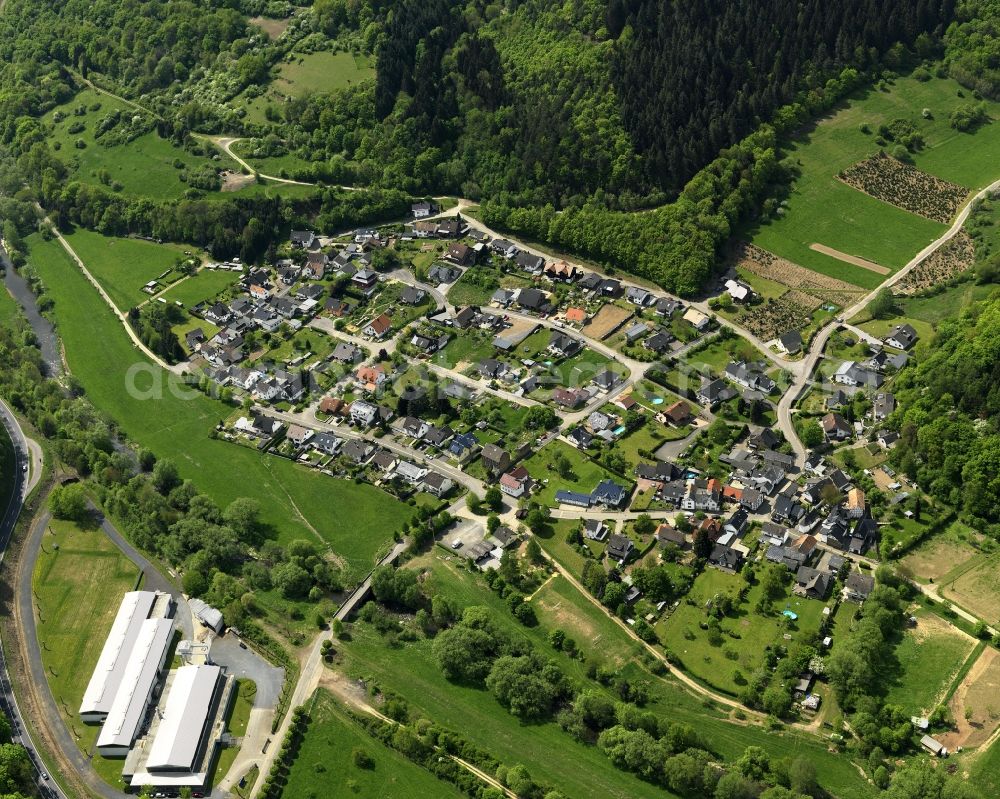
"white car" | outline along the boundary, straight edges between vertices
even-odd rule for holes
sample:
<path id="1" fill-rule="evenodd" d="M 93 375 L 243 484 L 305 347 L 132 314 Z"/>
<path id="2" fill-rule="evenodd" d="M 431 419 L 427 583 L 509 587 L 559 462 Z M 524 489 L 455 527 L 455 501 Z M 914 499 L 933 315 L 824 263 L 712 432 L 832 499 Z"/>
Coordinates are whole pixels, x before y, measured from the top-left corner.
<path id="1" fill-rule="evenodd" d="M 452 549 L 456 550 L 462 547 L 463 543 L 461 540 L 456 540 L 452 542 L 451 547 Z"/>

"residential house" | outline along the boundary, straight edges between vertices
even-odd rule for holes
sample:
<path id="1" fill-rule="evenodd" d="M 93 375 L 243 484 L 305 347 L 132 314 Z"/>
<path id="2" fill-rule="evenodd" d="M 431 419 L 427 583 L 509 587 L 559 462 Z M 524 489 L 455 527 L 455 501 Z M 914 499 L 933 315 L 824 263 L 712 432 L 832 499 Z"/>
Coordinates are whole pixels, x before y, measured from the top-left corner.
<path id="1" fill-rule="evenodd" d="M 662 412 L 667 421 L 673 425 L 680 427 L 690 422 L 691 418 L 690 406 L 684 400 L 678 400 Z"/>
<path id="2" fill-rule="evenodd" d="M 889 333 L 884 340 L 887 345 L 903 350 L 909 350 L 917 340 L 918 335 L 915 329 L 907 323 L 903 323 L 895 326 Z"/>
<path id="3" fill-rule="evenodd" d="M 605 369 L 593 378 L 591 383 L 603 391 L 610 391 L 620 379 L 618 375 L 609 369 Z"/>
<path id="4" fill-rule="evenodd" d="M 311 279 L 320 280 L 325 276 L 329 265 L 329 259 L 327 255 L 321 252 L 313 252 L 308 255 L 304 269 L 306 273 Z"/>
<path id="5" fill-rule="evenodd" d="M 501 491 L 512 497 L 517 498 L 521 497 L 530 488 L 531 480 L 530 475 L 523 466 L 519 466 L 514 469 L 502 475 L 499 482 Z"/>
<path id="6" fill-rule="evenodd" d="M 613 400 L 612 404 L 627 412 L 628 411 L 638 409 L 640 404 L 638 402 L 632 395 L 630 391 L 629 393 L 620 395 Z"/>
<path id="7" fill-rule="evenodd" d="M 825 404 L 826 410 L 837 410 L 843 407 L 849 403 L 850 399 L 844 391 L 838 389 L 826 398 Z"/>
<path id="8" fill-rule="evenodd" d="M 407 285 L 402 291 L 400 297 L 400 301 L 405 304 L 414 306 L 419 305 L 423 302 L 427 294 L 425 290 Z"/>
<path id="9" fill-rule="evenodd" d="M 490 244 L 491 251 L 507 259 L 513 258 L 518 253 L 518 248 L 514 243 L 504 239 L 494 239 Z"/>
<path id="10" fill-rule="evenodd" d="M 483 446 L 481 454 L 484 466 L 489 473 L 496 474 L 501 474 L 507 471 L 511 462 L 510 454 L 502 448 L 494 444 L 487 444 Z"/>
<path id="11" fill-rule="evenodd" d="M 523 251 L 516 253 L 515 262 L 518 267 L 531 274 L 538 275 L 542 273 L 545 267 L 545 261 L 542 257 Z"/>
<path id="12" fill-rule="evenodd" d="M 328 415 L 342 415 L 346 406 L 342 399 L 330 396 L 325 396 L 320 400 L 319 412 Z"/>
<path id="13" fill-rule="evenodd" d="M 358 289 L 367 296 L 371 296 L 378 282 L 378 273 L 371 269 L 366 268 L 360 270 L 354 274 L 350 281 L 353 286 Z"/>
<path id="14" fill-rule="evenodd" d="M 777 466 L 787 473 L 795 471 L 795 457 L 789 454 L 776 451 L 776 450 L 767 449 L 760 453 L 763 461 L 769 465 Z"/>
<path id="15" fill-rule="evenodd" d="M 725 288 L 732 300 L 738 303 L 743 303 L 752 298 L 753 293 L 750 287 L 736 280 L 728 279 L 725 282 Z"/>
<path id="16" fill-rule="evenodd" d="M 432 221 L 428 221 L 417 221 L 413 223 L 412 228 L 414 235 L 419 239 L 432 238 L 437 236 L 438 223 Z"/>
<path id="17" fill-rule="evenodd" d="M 833 375 L 834 382 L 856 387 L 861 386 L 876 388 L 881 386 L 884 381 L 884 376 L 879 373 L 865 369 L 853 361 L 844 361 Z"/>
<path id="18" fill-rule="evenodd" d="M 807 559 L 805 555 L 791 547 L 771 544 L 767 548 L 764 558 L 770 562 L 779 564 L 784 566 L 791 571 L 796 572 L 805 565 Z"/>
<path id="19" fill-rule="evenodd" d="M 609 479 L 605 479 L 599 483 L 592 493 L 591 500 L 591 505 L 598 505 L 608 508 L 620 508 L 628 497 L 628 492 L 626 488 Z"/>
<path id="20" fill-rule="evenodd" d="M 369 322 L 363 329 L 363 334 L 371 338 L 377 339 L 381 339 L 391 330 L 392 324 L 391 319 L 387 314 L 383 313 Z"/>
<path id="21" fill-rule="evenodd" d="M 748 527 L 749 521 L 749 517 L 747 511 L 741 507 L 734 512 L 724 524 L 724 531 L 738 537 L 742 536 Z"/>
<path id="22" fill-rule="evenodd" d="M 371 457 L 375 450 L 374 445 L 367 441 L 362 439 L 352 439 L 347 442 L 343 449 L 343 456 L 356 464 L 360 465 L 366 463 Z"/>
<path id="23" fill-rule="evenodd" d="M 366 427 L 369 426 L 379 418 L 379 408 L 374 404 L 361 400 L 355 400 L 350 407 L 350 417 L 353 423 Z"/>
<path id="24" fill-rule="evenodd" d="M 542 313 L 547 313 L 550 308 L 547 294 L 539 289 L 531 288 L 523 288 L 518 291 L 516 300 L 519 306 L 527 310 Z"/>
<path id="25" fill-rule="evenodd" d="M 453 438 L 448 449 L 450 453 L 460 460 L 462 460 L 472 454 L 478 445 L 478 441 L 473 433 L 458 433 Z"/>
<path id="26" fill-rule="evenodd" d="M 583 525 L 583 534 L 588 540 L 603 541 L 606 539 L 610 531 L 609 527 L 602 521 L 597 519 L 585 519 Z"/>
<path id="27" fill-rule="evenodd" d="M 725 371 L 726 377 L 739 385 L 768 394 L 775 390 L 776 386 L 773 380 L 764 374 L 762 370 L 763 365 L 754 363 L 749 364 L 741 361 L 728 364 Z"/>
<path id="28" fill-rule="evenodd" d="M 379 471 L 383 473 L 388 473 L 395 469 L 399 462 L 399 458 L 392 452 L 388 450 L 379 450 L 374 456 L 371 461 L 371 466 Z"/>
<path id="29" fill-rule="evenodd" d="M 232 313 L 229 307 L 222 303 L 216 303 L 203 311 L 202 315 L 205 320 L 219 326 L 223 326 L 229 322 L 232 318 Z"/>
<path id="30" fill-rule="evenodd" d="M 415 219 L 424 219 L 437 212 L 437 207 L 435 203 L 426 200 L 415 203 L 411 205 L 411 212 Z"/>
<path id="31" fill-rule="evenodd" d="M 380 240 L 380 233 L 374 228 L 359 228 L 354 231 L 353 238 L 355 244 L 365 244 L 370 242 Z"/>
<path id="32" fill-rule="evenodd" d="M 649 325 L 644 322 L 637 322 L 625 330 L 625 337 L 627 345 L 632 345 L 648 333 L 650 329 Z"/>
<path id="33" fill-rule="evenodd" d="M 643 342 L 643 347 L 659 355 L 668 351 L 674 339 L 673 335 L 663 330 L 659 330 Z"/>
<path id="34" fill-rule="evenodd" d="M 501 548 L 505 549 L 518 541 L 519 535 L 507 525 L 501 525 L 493 532 L 492 537 L 500 544 Z"/>
<path id="35" fill-rule="evenodd" d="M 547 263 L 544 269 L 544 273 L 546 277 L 554 282 L 571 282 L 577 279 L 580 274 L 576 267 L 569 264 L 565 261 Z"/>
<path id="36" fill-rule="evenodd" d="M 732 572 L 735 572 L 741 569 L 745 558 L 744 554 L 740 549 L 720 544 L 715 544 L 709 557 L 709 562 L 721 569 Z"/>
<path id="37" fill-rule="evenodd" d="M 473 249 L 461 242 L 455 242 L 450 245 L 444 257 L 460 266 L 470 266 L 474 261 L 475 257 L 475 253 Z"/>
<path id="38" fill-rule="evenodd" d="M 585 509 L 589 509 L 591 502 L 591 495 L 562 489 L 556 491 L 555 499 L 557 503 L 571 505 Z"/>
<path id="39" fill-rule="evenodd" d="M 655 312 L 660 316 L 667 318 L 671 318 L 674 313 L 684 306 L 681 302 L 672 298 L 666 297 L 657 300 L 655 307 Z"/>
<path id="40" fill-rule="evenodd" d="M 201 345 L 205 340 L 205 335 L 200 327 L 188 332 L 185 337 L 185 341 L 189 351 L 196 352 L 201 349 Z"/>
<path id="41" fill-rule="evenodd" d="M 552 330 L 550 336 L 547 348 L 548 352 L 557 357 L 569 357 L 577 353 L 583 347 L 580 341 L 557 330 Z"/>
<path id="42" fill-rule="evenodd" d="M 879 422 L 883 421 L 895 411 L 896 405 L 896 400 L 894 395 L 889 392 L 880 392 L 875 394 L 872 410 L 872 414 L 874 421 Z"/>
<path id="43" fill-rule="evenodd" d="M 464 221 L 459 214 L 454 217 L 443 218 L 437 221 L 437 236 L 444 238 L 454 238 L 460 236 L 467 227 Z"/>
<path id="44" fill-rule="evenodd" d="M 826 573 L 810 567 L 802 565 L 796 573 L 796 583 L 792 590 L 796 595 L 819 600 L 825 599 L 831 583 L 830 576 Z"/>
<path id="45" fill-rule="evenodd" d="M 797 523 L 805 513 L 805 511 L 801 504 L 796 501 L 794 497 L 786 494 L 779 494 L 775 499 L 772 509 L 771 518 L 773 522 L 779 523 L 788 522 Z"/>
<path id="46" fill-rule="evenodd" d="M 312 448 L 328 455 L 335 455 L 343 444 L 343 440 L 327 432 L 318 432 L 312 438 L 309 443 Z"/>
<path id="47" fill-rule="evenodd" d="M 868 597 L 874 588 L 875 584 L 875 580 L 873 576 L 855 571 L 852 571 L 846 578 L 842 593 L 844 600 L 860 603 L 864 602 Z"/>
<path id="48" fill-rule="evenodd" d="M 683 509 L 690 511 L 700 511 L 717 512 L 721 509 L 722 499 L 721 485 L 718 480 L 697 478 L 688 482 L 687 492 L 681 503 Z"/>
<path id="49" fill-rule="evenodd" d="M 701 384 L 697 392 L 697 399 L 701 404 L 713 407 L 721 403 L 729 400 L 733 398 L 738 394 L 720 378 L 712 380 L 703 376 Z"/>
<path id="50" fill-rule="evenodd" d="M 643 288 L 631 286 L 626 289 L 625 295 L 625 299 L 632 304 L 641 307 L 647 307 L 655 303 L 656 297 L 649 291 Z"/>
<path id="51" fill-rule="evenodd" d="M 608 539 L 605 552 L 610 559 L 620 562 L 626 562 L 634 551 L 634 544 L 628 537 L 620 534 L 614 533 Z"/>
<path id="52" fill-rule="evenodd" d="M 375 391 L 384 383 L 387 378 L 385 367 L 380 364 L 360 367 L 355 371 L 355 376 L 359 384 L 369 391 Z"/>
<path id="53" fill-rule="evenodd" d="M 602 279 L 600 275 L 590 272 L 592 273 L 585 273 L 578 281 L 577 285 L 581 288 L 587 291 L 591 291 L 599 289 L 602 283 Z"/>
<path id="54" fill-rule="evenodd" d="M 486 379 L 496 379 L 503 378 L 509 369 L 506 363 L 492 358 L 488 358 L 479 362 L 477 366 L 477 370 L 482 377 Z"/>
<path id="55" fill-rule="evenodd" d="M 607 429 L 613 422 L 612 418 L 605 414 L 599 411 L 594 411 L 588 416 L 587 423 L 591 430 L 596 433 Z"/>
<path id="56" fill-rule="evenodd" d="M 301 447 L 314 435 L 314 431 L 300 426 L 292 424 L 289 427 L 286 434 L 286 439 L 290 441 L 296 446 Z"/>
<path id="57" fill-rule="evenodd" d="M 258 411 L 251 412 L 251 428 L 254 433 L 260 436 L 269 438 L 277 434 L 284 426 L 282 422 Z"/>
<path id="58" fill-rule="evenodd" d="M 703 332 L 710 326 L 710 318 L 693 307 L 689 307 L 682 317 L 683 320 L 694 326 L 697 331 Z"/>
<path id="59" fill-rule="evenodd" d="M 335 348 L 330 358 L 335 361 L 346 364 L 354 364 L 358 363 L 364 359 L 364 353 L 356 346 L 347 342 L 340 342 Z"/>
<path id="60" fill-rule="evenodd" d="M 429 423 L 413 416 L 408 416 L 400 421 L 402 431 L 408 436 L 421 441 L 430 428 Z"/>
<path id="61" fill-rule="evenodd" d="M 293 248 L 298 249 L 312 249 L 317 243 L 314 233 L 310 231 L 291 231 L 290 236 L 290 243 Z"/>
<path id="62" fill-rule="evenodd" d="M 884 449 L 889 449 L 899 439 L 899 435 L 896 431 L 890 430 L 881 430 L 876 433 L 876 438 L 880 446 Z"/>
<path id="63" fill-rule="evenodd" d="M 440 498 L 446 495 L 454 486 L 454 482 L 448 477 L 436 471 L 429 471 L 423 479 L 423 489 L 434 496 Z"/>
<path id="64" fill-rule="evenodd" d="M 442 264 L 435 264 L 430 269 L 428 273 L 428 280 L 430 283 L 445 284 L 449 284 L 454 282 L 462 275 L 461 271 L 453 267 Z"/>
<path id="65" fill-rule="evenodd" d="M 670 546 L 675 546 L 681 549 L 686 549 L 690 547 L 686 535 L 668 523 L 662 523 L 656 528 L 655 537 L 659 546 L 663 547 Z"/>
<path id="66" fill-rule="evenodd" d="M 439 427 L 432 424 L 422 438 L 430 445 L 440 449 L 444 446 L 446 442 L 452 438 L 454 434 L 453 429 L 447 424 Z"/>
<path id="67" fill-rule="evenodd" d="M 513 302 L 516 292 L 510 289 L 498 288 L 491 297 L 490 302 L 502 308 L 507 308 Z"/>
<path id="68" fill-rule="evenodd" d="M 581 426 L 577 426 L 567 434 L 567 438 L 575 444 L 580 449 L 586 449 L 592 444 L 594 437 L 591 433 Z"/>
<path id="69" fill-rule="evenodd" d="M 342 318 L 349 314 L 353 307 L 350 303 L 339 298 L 330 297 L 325 303 L 324 310 L 332 316 Z"/>
<path id="70" fill-rule="evenodd" d="M 453 322 L 454 326 L 460 329 L 465 329 L 471 326 L 475 320 L 479 310 L 471 306 L 467 306 L 457 311 L 454 317 Z"/>
<path id="71" fill-rule="evenodd" d="M 866 499 L 865 492 L 861 489 L 857 487 L 853 487 L 848 490 L 847 499 L 845 505 L 845 510 L 848 518 L 853 519 L 860 519 L 865 515 L 866 507 Z"/>
<path id="72" fill-rule="evenodd" d="M 741 507 L 745 508 L 755 513 L 759 510 L 764 500 L 764 495 L 758 490 L 750 488 L 743 489 L 739 500 Z"/>
<path id="73" fill-rule="evenodd" d="M 428 473 L 428 469 L 401 459 L 397 465 L 392 477 L 397 477 L 409 484 L 415 486 L 420 484 Z"/>
<path id="74" fill-rule="evenodd" d="M 768 465 L 760 465 L 753 469 L 747 479 L 756 487 L 769 496 L 780 485 L 785 481 L 785 476 L 784 472 L 780 467 Z"/>
<path id="75" fill-rule="evenodd" d="M 551 399 L 557 404 L 565 408 L 574 409 L 578 407 L 585 401 L 588 396 L 586 392 L 580 389 L 568 389 L 561 387 L 556 387 L 552 392 Z"/>
<path id="76" fill-rule="evenodd" d="M 777 340 L 778 344 L 778 349 L 785 354 L 793 355 L 802 351 L 803 345 L 803 340 L 799 330 L 791 330 L 779 336 Z"/>
<path id="77" fill-rule="evenodd" d="M 621 282 L 614 279 L 606 278 L 601 280 L 598 288 L 601 294 L 607 297 L 617 298 L 622 296 L 624 292 Z"/>
<path id="78" fill-rule="evenodd" d="M 831 412 L 823 416 L 820 423 L 824 433 L 828 441 L 842 441 L 852 437 L 853 428 L 840 413 Z"/>

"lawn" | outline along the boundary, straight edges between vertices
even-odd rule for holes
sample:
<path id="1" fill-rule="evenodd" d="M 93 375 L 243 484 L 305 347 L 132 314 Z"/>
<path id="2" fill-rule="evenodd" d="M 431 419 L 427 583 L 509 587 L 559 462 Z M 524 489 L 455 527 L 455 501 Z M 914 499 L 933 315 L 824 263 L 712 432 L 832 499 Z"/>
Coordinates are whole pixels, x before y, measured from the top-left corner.
<path id="1" fill-rule="evenodd" d="M 980 618 L 993 622 L 1000 617 L 1000 572 L 997 567 L 1000 556 L 993 556 L 977 563 L 974 567 L 959 574 L 946 584 L 944 578 L 941 582 L 941 592 L 943 596 L 954 601 L 960 606 Z"/>
<path id="2" fill-rule="evenodd" d="M 200 302 L 212 299 L 220 293 L 234 284 L 239 279 L 235 273 L 224 270 L 216 270 L 202 269 L 195 275 L 185 278 L 169 288 L 162 296 L 169 302 L 179 301 L 187 308 L 193 307 Z"/>
<path id="3" fill-rule="evenodd" d="M 452 368 L 461 363 L 475 364 L 484 359 L 491 357 L 494 352 L 491 340 L 478 331 L 465 331 L 460 334 L 452 337 L 444 348 L 433 356 L 433 363 L 447 367 Z"/>
<path id="4" fill-rule="evenodd" d="M 308 92 L 332 92 L 344 89 L 374 78 L 375 72 L 371 59 L 366 56 L 322 51 L 308 54 L 291 53 L 288 59 L 279 66 L 279 73 L 262 96 L 254 98 L 239 97 L 234 100 L 234 104 L 244 103 L 249 121 L 259 124 L 266 122 L 265 108 L 278 104 L 282 97 L 299 97 Z"/>
<path id="5" fill-rule="evenodd" d="M 969 771 L 972 783 L 987 796 L 1000 796 L 1000 739 L 992 743 L 990 747 L 978 755 Z"/>
<path id="6" fill-rule="evenodd" d="M 53 520 L 44 536 L 32 580 L 38 613 L 38 636 L 51 690 L 60 708 L 60 713 L 84 753 L 90 753 L 100 731 L 100 726 L 82 724 L 76 714 L 124 594 L 136 588 L 140 572 L 100 530 L 83 530 L 71 523 Z M 103 778 L 113 785 L 120 785 L 122 760 L 94 757 L 92 762 Z"/>
<path id="7" fill-rule="evenodd" d="M 178 259 L 184 259 L 186 249 L 183 245 L 159 244 L 138 239 L 107 237 L 79 227 L 74 233 L 65 236 L 70 245 L 110 296 L 118 309 L 125 312 L 151 297 L 141 289 L 147 282 L 158 278 L 165 272 L 172 270 Z M 180 277 L 176 272 L 164 278 L 169 281 Z"/>
<path id="8" fill-rule="evenodd" d="M 179 178 L 184 170 L 199 170 L 205 167 L 236 167 L 235 163 L 223 154 L 217 160 L 195 155 L 152 132 L 148 132 L 125 144 L 106 147 L 93 137 L 99 122 L 114 110 L 129 116 L 136 114 L 134 109 L 103 93 L 86 88 L 68 102 L 45 115 L 42 121 L 55 125 L 49 143 L 59 148 L 59 157 L 70 162 L 75 169 L 74 178 L 98 185 L 103 174 L 107 184 L 120 183 L 125 194 L 148 197 L 154 200 L 180 198 L 189 187 Z M 85 125 L 82 131 L 70 133 L 69 128 L 76 123 Z M 56 110 L 66 115 L 59 123 L 53 123 Z M 81 116 L 72 111 L 81 106 L 87 109 Z M 97 111 L 89 109 L 98 102 L 101 106 Z M 77 140 L 84 142 L 83 149 L 76 146 Z"/>
<path id="9" fill-rule="evenodd" d="M 331 478 L 277 457 L 260 455 L 253 450 L 208 437 L 214 425 L 233 414 L 233 407 L 175 385 L 168 375 L 134 350 L 118 320 L 56 242 L 45 242 L 36 234 L 29 238 L 32 264 L 43 278 L 55 303 L 55 315 L 71 369 L 97 407 L 114 418 L 131 440 L 176 463 L 183 477 L 191 479 L 197 487 L 223 507 L 239 496 L 254 496 L 262 505 L 262 516 L 282 543 L 301 538 L 325 541 L 356 573 L 371 565 L 376 554 L 411 515 L 409 507 L 370 485 Z"/>
<path id="10" fill-rule="evenodd" d="M 5 286 L 0 285 L 0 323 L 5 323 L 15 318 L 20 309 L 20 307 L 13 297 L 7 290 Z"/>
<path id="11" fill-rule="evenodd" d="M 921 609 L 915 612 L 917 627 L 905 631 L 893 652 L 899 667 L 892 676 L 886 697 L 887 703 L 900 706 L 907 715 L 926 715 L 933 711 L 977 642 L 929 611 Z"/>
<path id="12" fill-rule="evenodd" d="M 704 606 L 715 594 L 729 594 L 735 598 L 743 582 L 742 577 L 708 567 L 696 580 L 687 596 L 694 602 L 682 601 L 669 618 L 656 625 L 657 632 L 686 670 L 700 680 L 720 690 L 736 695 L 748 676 L 761 667 L 766 646 L 782 643 L 782 635 L 788 631 L 795 639 L 797 631 L 812 632 L 818 629 L 824 603 L 794 596 L 788 587 L 784 598 L 774 600 L 772 613 L 763 615 L 752 610 L 761 597 L 762 591 L 759 583 L 752 586 L 745 602 L 739 604 L 734 616 L 724 617 L 720 622 L 722 637 L 714 645 L 701 625 L 709 619 Z M 800 617 L 794 622 L 787 621 L 781 612 L 786 608 Z"/>
<path id="13" fill-rule="evenodd" d="M 556 507 L 555 495 L 558 490 L 564 489 L 589 494 L 603 479 L 612 479 L 621 484 L 623 480 L 589 459 L 584 453 L 557 439 L 524 461 L 524 465 L 535 481 L 549 480 L 548 485 L 544 485 L 535 497 L 540 502 L 551 507 Z M 564 478 L 554 469 L 553 460 L 557 453 L 561 453 L 569 462 L 572 471 Z"/>
<path id="14" fill-rule="evenodd" d="M 375 739 L 343 709 L 336 698 L 323 688 L 315 695 L 311 708 L 311 720 L 300 750 L 289 772 L 287 782 L 281 796 L 291 799 L 308 799 L 312 797 L 360 797 L 364 799 L 407 799 L 420 796 L 459 799 L 463 794 L 451 784 L 437 778 L 430 772 Z M 374 763 L 370 768 L 361 768 L 354 764 L 353 753 L 359 750 L 367 753 Z"/>
<path id="15" fill-rule="evenodd" d="M 950 79 L 934 79 L 924 82 L 902 77 L 885 91 L 867 88 L 798 138 L 786 150 L 802 172 L 794 183 L 784 216 L 747 233 L 754 243 L 798 264 L 866 288 L 873 288 L 883 279 L 880 275 L 809 249 L 814 242 L 876 262 L 894 271 L 945 230 L 945 226 L 879 201 L 847 186 L 834 177 L 843 169 L 879 151 L 874 139 L 879 125 L 900 117 L 912 121 L 928 146 L 913 157 L 916 167 L 971 189 L 984 186 L 1000 175 L 1000 123 L 991 123 L 972 133 L 958 133 L 948 125 L 950 111 L 971 99 L 958 97 L 960 86 Z M 1000 118 L 1000 104 L 987 103 L 992 118 Z M 922 108 L 931 110 L 932 119 L 922 119 Z M 864 134 L 859 127 L 866 123 L 872 131 Z"/>

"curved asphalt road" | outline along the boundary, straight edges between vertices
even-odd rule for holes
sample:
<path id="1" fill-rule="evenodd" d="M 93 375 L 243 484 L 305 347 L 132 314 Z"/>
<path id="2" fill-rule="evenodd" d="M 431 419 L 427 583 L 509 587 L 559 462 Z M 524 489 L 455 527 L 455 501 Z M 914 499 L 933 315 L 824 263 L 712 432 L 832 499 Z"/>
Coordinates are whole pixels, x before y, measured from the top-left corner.
<path id="1" fill-rule="evenodd" d="M 0 400 L 0 421 L 7 430 L 15 450 L 15 469 L 13 490 L 0 522 L 0 562 L 2 562 L 8 543 L 21 511 L 24 499 L 37 482 L 38 474 L 31 481 L 26 477 L 29 459 L 29 445 L 17 420 L 5 404 Z M 15 742 L 20 743 L 25 747 L 38 775 L 39 794 L 43 797 L 55 797 L 65 799 L 65 795 L 58 785 L 49 779 L 38 755 L 38 750 L 25 724 L 12 687 L 4 654 L 0 648 L 0 703 L 11 720 Z M 29 609 L 31 599 L 29 583 Z"/>

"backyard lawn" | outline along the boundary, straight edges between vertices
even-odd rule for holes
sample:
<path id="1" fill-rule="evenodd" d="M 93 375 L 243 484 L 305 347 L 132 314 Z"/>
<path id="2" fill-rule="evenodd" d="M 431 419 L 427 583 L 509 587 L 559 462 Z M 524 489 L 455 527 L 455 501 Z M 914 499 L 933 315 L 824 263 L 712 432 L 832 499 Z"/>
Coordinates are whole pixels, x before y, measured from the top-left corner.
<path id="1" fill-rule="evenodd" d="M 555 494 L 559 490 L 564 489 L 589 494 L 603 479 L 612 479 L 622 485 L 623 479 L 590 460 L 585 454 L 563 442 L 556 440 L 524 461 L 524 465 L 535 481 L 548 480 L 548 484 L 543 486 L 535 497 L 540 503 L 556 508 Z M 554 461 L 557 453 L 561 453 L 571 466 L 570 471 L 566 476 L 562 476 L 555 470 Z"/>
<path id="2" fill-rule="evenodd" d="M 238 279 L 238 274 L 231 271 L 202 269 L 196 274 L 178 282 L 163 293 L 162 297 L 169 302 L 179 301 L 187 308 L 191 308 L 200 302 L 213 299 L 221 292 L 235 284 Z"/>
<path id="3" fill-rule="evenodd" d="M 52 520 L 45 534 L 32 579 L 32 586 L 38 610 L 38 636 L 51 690 L 62 716 L 84 753 L 90 753 L 101 727 L 80 723 L 78 715 L 80 704 L 123 596 L 137 586 L 140 572 L 101 530 L 84 530 L 69 522 Z M 92 761 L 101 776 L 111 784 L 120 786 L 123 760 L 94 757 Z"/>

